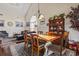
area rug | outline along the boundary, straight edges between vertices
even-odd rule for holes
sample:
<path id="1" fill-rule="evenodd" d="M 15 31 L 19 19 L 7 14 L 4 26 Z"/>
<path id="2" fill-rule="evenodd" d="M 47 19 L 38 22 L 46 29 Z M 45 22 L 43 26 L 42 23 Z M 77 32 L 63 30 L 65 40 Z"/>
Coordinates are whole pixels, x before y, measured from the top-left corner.
<path id="1" fill-rule="evenodd" d="M 32 54 L 32 50 L 30 49 L 32 49 L 30 45 L 28 45 L 28 48 L 24 48 L 24 43 L 18 43 L 20 44 L 10 45 L 10 48 L 9 46 L 12 56 L 31 56 Z M 43 56 L 44 55 L 43 51 L 41 54 L 40 52 L 40 56 Z M 34 56 L 37 56 L 36 52 L 35 51 Z"/>
<path id="2" fill-rule="evenodd" d="M 31 50 L 30 46 L 28 46 L 30 51 L 29 52 L 27 48 L 24 48 L 24 43 L 20 43 L 15 45 L 10 45 L 10 50 L 12 54 L 12 56 L 30 56 L 31 52 Z"/>
<path id="3" fill-rule="evenodd" d="M 28 45 L 28 49 L 26 48 L 24 48 L 24 43 L 18 43 L 20 44 L 10 45 L 10 48 L 9 46 L 12 56 L 31 56 L 31 52 L 32 52 L 30 45 Z M 74 51 L 67 49 L 65 54 L 62 56 L 75 56 L 76 55 Z M 49 55 L 50 56 L 59 56 L 57 51 L 56 53 L 55 51 L 55 53 Z M 47 55 L 45 55 L 41 53 L 40 57 L 41 56 L 49 56 Z M 36 55 L 35 54 L 35 56 L 36 56 Z"/>

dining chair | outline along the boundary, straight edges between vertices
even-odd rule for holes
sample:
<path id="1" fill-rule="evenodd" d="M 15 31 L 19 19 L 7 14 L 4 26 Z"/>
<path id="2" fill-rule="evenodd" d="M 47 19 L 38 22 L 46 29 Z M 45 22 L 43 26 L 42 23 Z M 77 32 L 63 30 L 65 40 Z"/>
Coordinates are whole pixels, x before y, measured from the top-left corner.
<path id="1" fill-rule="evenodd" d="M 51 51 L 53 53 L 49 54 L 46 55 L 52 55 L 52 54 L 57 56 L 61 56 L 66 52 L 66 48 L 62 46 L 64 45 L 61 43 L 61 45 L 53 44 L 54 43 L 50 44 L 48 47 L 47 45 L 48 53 Z M 62 38 L 61 40 L 63 40 Z"/>
<path id="2" fill-rule="evenodd" d="M 28 48 L 29 43 L 31 46 L 31 39 L 32 39 L 31 35 L 28 35 L 26 31 L 24 34 L 24 47 L 27 48 Z"/>
<path id="3" fill-rule="evenodd" d="M 68 44 L 69 40 L 69 39 L 68 35 L 69 37 L 69 32 L 65 31 L 63 34 L 62 38 L 64 39 L 63 42 L 63 46 L 68 48 L 69 46 L 69 42 Z"/>
<path id="4" fill-rule="evenodd" d="M 46 32 L 47 35 L 55 35 L 57 33 L 51 32 Z"/>
<path id="5" fill-rule="evenodd" d="M 78 54 L 79 56 L 79 42 L 77 42 L 73 40 L 69 40 L 69 49 L 71 49 L 75 51 L 77 56 Z"/>
<path id="6" fill-rule="evenodd" d="M 32 56 L 35 55 L 35 52 L 37 56 L 39 56 L 41 52 L 44 53 L 43 51 L 46 50 L 44 48 L 44 44 L 41 44 L 39 39 L 38 35 L 32 35 Z"/>
<path id="7" fill-rule="evenodd" d="M 38 34 L 43 34 L 43 31 L 38 31 Z"/>
<path id="8" fill-rule="evenodd" d="M 60 39 L 59 40 L 55 40 L 55 41 L 51 43 L 53 44 L 51 44 L 46 47 L 48 50 L 48 51 L 52 51 L 54 53 L 58 53 L 58 55 L 63 55 L 65 53 L 66 49 L 66 48 L 68 45 L 68 35 L 69 33 L 68 32 L 64 32 Z M 47 53 L 47 55 L 48 55 L 48 54 Z M 50 55 L 51 55 L 51 54 L 50 53 Z"/>

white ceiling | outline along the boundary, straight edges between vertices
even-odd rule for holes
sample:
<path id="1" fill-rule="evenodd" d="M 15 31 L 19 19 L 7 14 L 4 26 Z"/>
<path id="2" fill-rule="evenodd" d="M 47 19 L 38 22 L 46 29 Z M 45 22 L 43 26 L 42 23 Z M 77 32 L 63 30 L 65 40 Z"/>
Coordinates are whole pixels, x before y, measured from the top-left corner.
<path id="1" fill-rule="evenodd" d="M 0 3 L 0 15 L 1 13 L 6 16 L 15 18 L 20 17 L 25 17 L 25 19 L 29 20 L 33 15 L 37 15 L 38 13 L 37 14 L 38 10 L 38 4 L 36 3 L 31 3 L 33 4 L 29 3 Z M 71 5 L 72 6 L 76 6 L 79 4 L 77 3 L 61 3 L 63 4 L 59 3 L 41 3 L 40 5 L 39 3 L 39 8 L 42 14 L 44 14 L 45 18 L 48 19 L 48 18 L 57 14 L 66 13 L 67 14 L 70 10 Z M 30 10 L 29 8 L 30 6 Z"/>
<path id="2" fill-rule="evenodd" d="M 25 12 L 26 14 L 28 9 L 31 4 L 29 3 L 0 3 L 0 14 L 1 14 L 14 17 L 20 17 L 25 16 Z"/>

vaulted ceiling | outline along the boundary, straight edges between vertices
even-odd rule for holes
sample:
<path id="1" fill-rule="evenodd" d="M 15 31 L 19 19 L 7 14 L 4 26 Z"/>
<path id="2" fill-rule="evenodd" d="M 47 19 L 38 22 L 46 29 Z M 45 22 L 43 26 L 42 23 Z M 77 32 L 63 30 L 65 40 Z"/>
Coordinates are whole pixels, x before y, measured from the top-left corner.
<path id="1" fill-rule="evenodd" d="M 27 19 L 28 20 L 32 17 L 30 16 L 37 15 L 38 9 L 38 4 L 36 3 L 31 3 L 33 4 L 29 3 L 0 3 L 0 17 L 2 13 L 3 15 L 7 16 L 12 17 L 14 18 L 23 17 L 25 18 L 25 21 Z M 50 17 L 57 14 L 63 13 L 67 13 L 69 10 L 71 6 L 76 6 L 79 4 L 77 3 L 72 3 L 74 4 L 70 3 L 69 4 L 67 3 L 61 3 L 63 4 L 59 3 L 43 3 L 39 4 L 39 7 L 42 14 L 44 14 L 46 19 L 49 17 Z"/>
<path id="2" fill-rule="evenodd" d="M 30 5 L 29 3 L 0 3 L 0 14 L 2 14 L 7 16 L 16 17 L 14 18 L 18 17 L 22 17 L 26 15 L 24 14 L 28 12 L 27 11 Z"/>

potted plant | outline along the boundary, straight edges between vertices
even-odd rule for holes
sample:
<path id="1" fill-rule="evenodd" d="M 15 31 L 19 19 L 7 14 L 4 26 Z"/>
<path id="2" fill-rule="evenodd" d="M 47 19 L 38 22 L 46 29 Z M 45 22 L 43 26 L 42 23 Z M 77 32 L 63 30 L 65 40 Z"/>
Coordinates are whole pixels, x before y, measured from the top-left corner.
<path id="1" fill-rule="evenodd" d="M 72 25 L 71 24 L 71 28 L 73 28 L 79 31 L 79 5 L 76 7 L 71 7 L 71 11 L 67 14 L 66 18 L 70 18 L 70 21 Z"/>

